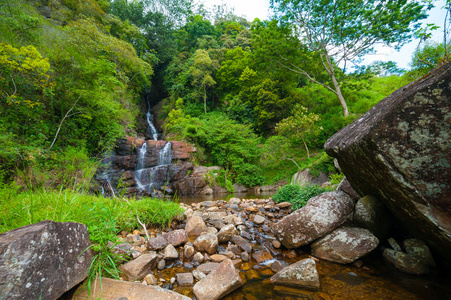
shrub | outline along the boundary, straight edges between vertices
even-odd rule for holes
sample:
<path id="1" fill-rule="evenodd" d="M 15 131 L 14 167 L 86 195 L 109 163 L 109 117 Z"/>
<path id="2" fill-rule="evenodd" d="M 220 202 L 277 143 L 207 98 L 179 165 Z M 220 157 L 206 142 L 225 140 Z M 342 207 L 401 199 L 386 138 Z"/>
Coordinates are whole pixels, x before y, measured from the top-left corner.
<path id="1" fill-rule="evenodd" d="M 273 200 L 277 202 L 288 202 L 292 203 L 293 210 L 296 210 L 306 205 L 309 199 L 315 196 L 327 191 L 326 189 L 321 187 L 317 185 L 304 186 L 288 184 L 283 187 L 273 196 Z"/>

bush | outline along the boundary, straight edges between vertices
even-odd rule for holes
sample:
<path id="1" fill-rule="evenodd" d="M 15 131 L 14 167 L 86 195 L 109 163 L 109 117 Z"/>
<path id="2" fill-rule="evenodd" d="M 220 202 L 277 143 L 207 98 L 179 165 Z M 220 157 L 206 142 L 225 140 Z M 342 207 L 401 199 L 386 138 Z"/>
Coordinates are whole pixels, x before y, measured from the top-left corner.
<path id="1" fill-rule="evenodd" d="M 296 210 L 306 205 L 309 199 L 315 196 L 327 191 L 326 189 L 321 187 L 317 185 L 306 186 L 294 185 L 290 184 L 283 187 L 273 196 L 273 200 L 277 202 L 288 202 L 292 203 L 293 210 Z"/>

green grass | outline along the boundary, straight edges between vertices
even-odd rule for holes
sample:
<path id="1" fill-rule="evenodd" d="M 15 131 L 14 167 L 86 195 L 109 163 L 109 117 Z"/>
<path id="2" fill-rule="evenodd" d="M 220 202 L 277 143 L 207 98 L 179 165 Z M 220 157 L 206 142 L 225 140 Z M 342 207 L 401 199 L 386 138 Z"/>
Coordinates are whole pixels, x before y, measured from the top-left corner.
<path id="1" fill-rule="evenodd" d="M 88 275 L 88 284 L 98 276 L 105 276 L 119 279 L 119 272 L 117 267 L 124 258 L 112 253 L 111 249 L 107 242 L 118 243 L 116 235 L 122 230 L 142 229 L 137 217 L 145 224 L 160 227 L 167 227 L 175 217 L 183 215 L 183 210 L 178 203 L 156 199 L 147 198 L 140 200 L 133 200 L 125 201 L 80 193 L 69 190 L 62 190 L 58 191 L 41 189 L 37 191 L 20 192 L 18 187 L 11 185 L 0 185 L 0 233 L 45 220 L 50 220 L 60 222 L 79 222 L 87 225 L 90 239 L 93 244 L 91 248 L 95 252 Z"/>
<path id="2" fill-rule="evenodd" d="M 272 197 L 274 201 L 279 202 L 288 202 L 292 203 L 293 210 L 296 210 L 306 205 L 309 199 L 315 196 L 327 191 L 326 189 L 316 185 L 303 186 L 294 184 L 290 184 L 283 187 Z"/>

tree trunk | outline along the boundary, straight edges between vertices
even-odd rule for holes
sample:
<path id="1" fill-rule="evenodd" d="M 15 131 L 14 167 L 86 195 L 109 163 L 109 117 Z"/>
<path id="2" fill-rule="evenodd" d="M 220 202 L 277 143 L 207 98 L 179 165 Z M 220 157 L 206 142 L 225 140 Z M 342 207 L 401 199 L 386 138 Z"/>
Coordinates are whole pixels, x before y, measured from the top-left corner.
<path id="1" fill-rule="evenodd" d="M 308 147 L 303 137 L 301 137 L 302 140 L 306 149 L 307 153 L 307 157 L 309 158 L 310 157 L 309 152 L 309 151 Z"/>
<path id="2" fill-rule="evenodd" d="M 343 96 L 340 88 L 336 78 L 334 74 L 334 71 L 331 60 L 326 50 L 324 54 L 325 60 L 325 64 L 326 70 L 328 73 L 331 79 L 334 86 L 335 92 L 338 98 L 343 109 L 343 113 L 344 117 L 348 117 L 349 114 L 347 105 Z"/>

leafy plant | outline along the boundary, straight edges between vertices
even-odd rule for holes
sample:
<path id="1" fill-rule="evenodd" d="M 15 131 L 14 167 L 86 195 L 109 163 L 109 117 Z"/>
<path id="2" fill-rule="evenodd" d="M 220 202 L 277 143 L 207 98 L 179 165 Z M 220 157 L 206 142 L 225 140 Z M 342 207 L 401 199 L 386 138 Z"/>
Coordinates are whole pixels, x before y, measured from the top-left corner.
<path id="1" fill-rule="evenodd" d="M 292 203 L 293 210 L 296 210 L 306 205 L 309 199 L 322 193 L 327 191 L 326 189 L 316 185 L 303 186 L 290 184 L 283 187 L 272 197 L 274 201 L 279 202 L 288 202 Z"/>

